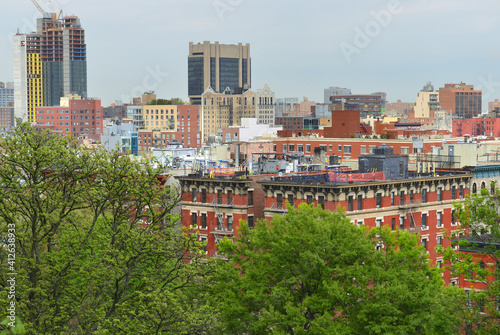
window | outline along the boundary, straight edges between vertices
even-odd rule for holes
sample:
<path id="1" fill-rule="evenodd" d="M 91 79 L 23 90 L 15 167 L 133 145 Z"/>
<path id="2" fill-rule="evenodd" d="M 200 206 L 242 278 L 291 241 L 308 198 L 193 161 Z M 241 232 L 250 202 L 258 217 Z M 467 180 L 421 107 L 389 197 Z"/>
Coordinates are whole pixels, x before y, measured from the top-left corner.
<path id="1" fill-rule="evenodd" d="M 227 229 L 230 231 L 234 230 L 233 229 L 233 218 L 232 216 L 228 216 L 227 219 Z"/>
<path id="2" fill-rule="evenodd" d="M 203 249 L 205 252 L 206 254 L 207 252 L 207 238 L 205 237 L 200 237 L 200 241 L 203 247 Z"/>
<path id="3" fill-rule="evenodd" d="M 196 202 L 197 200 L 197 190 L 198 189 L 194 188 L 192 190 L 192 202 Z"/>
<path id="4" fill-rule="evenodd" d="M 348 196 L 348 211 L 353 211 L 353 196 Z"/>
<path id="5" fill-rule="evenodd" d="M 366 145 L 362 145 L 364 146 L 360 146 L 360 154 L 366 154 Z"/>
<path id="6" fill-rule="evenodd" d="M 456 188 L 457 187 L 453 186 L 452 187 L 451 191 L 452 189 L 451 196 L 452 200 L 456 199 Z"/>
<path id="7" fill-rule="evenodd" d="M 223 195 L 222 190 L 217 190 L 217 202 L 218 204 L 222 204 L 223 199 Z"/>
<path id="8" fill-rule="evenodd" d="M 440 212 L 438 212 L 436 213 L 437 217 L 436 221 L 436 225 L 438 228 L 442 227 L 442 213 Z"/>
<path id="9" fill-rule="evenodd" d="M 207 201 L 207 194 L 206 189 L 202 189 L 202 197 L 201 201 L 202 203 L 206 203 Z"/>
<path id="10" fill-rule="evenodd" d="M 307 195 L 307 204 L 312 204 L 312 195 Z"/>
<path id="11" fill-rule="evenodd" d="M 291 206 L 294 207 L 294 199 L 293 194 L 289 194 L 288 197 L 288 201 Z"/>
<path id="12" fill-rule="evenodd" d="M 248 191 L 248 206 L 253 206 L 253 191 Z"/>
<path id="13" fill-rule="evenodd" d="M 410 190 L 410 202 L 412 205 L 414 197 L 414 193 L 413 190 Z"/>
<path id="14" fill-rule="evenodd" d="M 377 208 L 381 208 L 382 202 L 381 204 L 382 200 L 382 195 L 381 193 L 377 193 L 376 196 L 376 206 Z"/>
<path id="15" fill-rule="evenodd" d="M 232 190 L 228 190 L 227 195 L 227 203 L 228 205 L 232 205 L 233 203 L 233 197 Z"/>
<path id="16" fill-rule="evenodd" d="M 493 195 L 495 192 L 495 183 L 492 182 L 490 186 L 490 193 Z"/>
<path id="17" fill-rule="evenodd" d="M 422 239 L 421 244 L 422 244 L 422 248 L 423 246 L 427 251 L 427 239 Z"/>
<path id="18" fill-rule="evenodd" d="M 427 214 L 423 213 L 421 219 L 422 225 L 422 229 L 426 229 L 427 227 Z"/>
<path id="19" fill-rule="evenodd" d="M 376 227 L 380 230 L 382 223 L 382 219 L 376 219 Z"/>
<path id="20" fill-rule="evenodd" d="M 333 146 L 331 145 L 329 145 L 329 151 L 333 151 Z"/>
<path id="21" fill-rule="evenodd" d="M 283 201 L 282 197 L 283 198 L 282 194 L 277 194 L 277 206 L 275 206 L 279 209 L 282 209 L 283 207 Z"/>
<path id="22" fill-rule="evenodd" d="M 255 228 L 254 227 L 254 217 L 252 216 L 248 216 L 248 227 L 251 229 Z"/>
<path id="23" fill-rule="evenodd" d="M 437 201 L 442 201 L 442 191 L 441 187 L 438 187 L 437 190 Z"/>
<path id="24" fill-rule="evenodd" d="M 202 213 L 201 218 L 201 227 L 202 229 L 206 229 L 207 227 L 207 215 L 204 213 Z"/>
<path id="25" fill-rule="evenodd" d="M 395 202 L 395 192 L 391 192 L 391 206 L 394 206 Z"/>
<path id="26" fill-rule="evenodd" d="M 341 153 L 342 149 L 342 145 L 338 145 L 338 151 L 340 151 Z"/>
<path id="27" fill-rule="evenodd" d="M 344 153 L 347 154 L 351 154 L 351 146 L 349 145 L 344 145 Z"/>
<path id="28" fill-rule="evenodd" d="M 400 204 L 401 206 L 404 205 L 404 193 L 405 195 L 404 191 L 400 191 Z"/>
<path id="29" fill-rule="evenodd" d="M 437 236 L 437 245 L 442 245 L 442 236 Z"/>
<path id="30" fill-rule="evenodd" d="M 288 150 L 289 152 L 293 152 L 294 150 L 294 144 L 289 144 L 288 146 Z"/>
<path id="31" fill-rule="evenodd" d="M 391 218 L 391 230 L 395 230 L 395 218 Z"/>
<path id="32" fill-rule="evenodd" d="M 409 154 L 409 147 L 401 147 L 401 154 Z"/>
<path id="33" fill-rule="evenodd" d="M 427 189 L 422 189 L 422 203 L 426 203 L 427 201 Z"/>
<path id="34" fill-rule="evenodd" d="M 322 208 L 323 210 L 324 208 L 324 196 L 318 196 L 318 206 Z"/>
<path id="35" fill-rule="evenodd" d="M 404 229 L 404 217 L 400 217 L 400 229 Z"/>
<path id="36" fill-rule="evenodd" d="M 309 153 L 310 153 L 311 149 L 311 146 L 308 144 L 306 144 L 306 152 Z"/>
<path id="37" fill-rule="evenodd" d="M 297 151 L 299 152 L 303 152 L 303 145 L 302 144 L 298 144 L 297 147 Z"/>
<path id="38" fill-rule="evenodd" d="M 197 214 L 195 213 L 191 213 L 192 219 L 192 224 L 190 224 L 194 227 L 198 226 L 197 225 Z"/>
<path id="39" fill-rule="evenodd" d="M 362 210 L 363 208 L 363 202 L 362 204 L 363 197 L 362 195 L 358 195 L 357 200 L 357 208 L 358 210 Z"/>
<path id="40" fill-rule="evenodd" d="M 451 224 L 454 225 L 456 224 L 455 212 L 454 208 L 451 213 Z"/>
<path id="41" fill-rule="evenodd" d="M 287 148 L 286 144 L 283 144 L 282 146 L 282 150 L 284 153 L 287 152 L 286 148 Z"/>
<path id="42" fill-rule="evenodd" d="M 460 185 L 459 188 L 459 198 L 462 199 L 463 197 L 463 185 Z"/>

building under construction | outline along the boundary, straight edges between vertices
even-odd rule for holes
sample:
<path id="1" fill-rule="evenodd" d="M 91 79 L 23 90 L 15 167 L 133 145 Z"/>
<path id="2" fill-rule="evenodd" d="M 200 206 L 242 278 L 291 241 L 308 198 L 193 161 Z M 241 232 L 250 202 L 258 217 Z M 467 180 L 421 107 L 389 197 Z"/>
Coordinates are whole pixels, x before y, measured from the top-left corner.
<path id="1" fill-rule="evenodd" d="M 36 1 L 32 0 L 43 17 L 37 19 L 37 31 L 28 35 L 18 33 L 14 38 L 14 64 L 16 95 L 16 107 L 15 116 L 24 120 L 35 121 L 35 108 L 42 106 L 59 106 L 61 97 L 70 94 L 87 98 L 87 67 L 85 33 L 77 16 L 62 16 L 62 10 L 58 13 L 47 13 L 40 7 Z M 34 40 L 38 41 L 38 47 L 34 56 L 26 57 L 26 53 L 33 53 L 33 49 L 29 51 L 26 49 L 32 45 Z M 41 82 L 30 83 L 35 79 Z M 37 70 L 40 64 L 41 71 Z M 37 97 L 34 102 L 33 96 Z"/>

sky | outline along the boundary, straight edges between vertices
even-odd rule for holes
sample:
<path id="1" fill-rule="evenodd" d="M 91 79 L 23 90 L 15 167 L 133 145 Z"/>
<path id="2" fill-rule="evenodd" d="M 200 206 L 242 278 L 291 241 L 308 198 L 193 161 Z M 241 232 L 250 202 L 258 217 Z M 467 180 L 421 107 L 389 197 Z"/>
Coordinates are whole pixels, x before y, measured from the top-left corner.
<path id="1" fill-rule="evenodd" d="M 335 86 L 350 88 L 353 94 L 365 94 L 375 92 L 386 92 L 388 101 L 414 102 L 417 94 L 429 80 L 436 89 L 447 83 L 465 82 L 483 90 L 483 110 L 487 109 L 487 102 L 500 97 L 499 48 L 500 2 L 492 0 L 467 1 L 463 0 L 359 0 L 355 1 L 321 0 L 298 1 L 294 0 L 137 0 L 36 0 L 45 11 L 79 16 L 86 32 L 88 85 L 88 96 L 101 98 L 104 106 L 118 100 L 127 101 L 145 91 L 154 90 L 159 98 L 179 97 L 187 100 L 187 59 L 189 42 L 218 41 L 225 44 L 249 43 L 252 62 L 252 88 L 258 89 L 267 84 L 277 97 L 308 97 L 311 101 L 322 102 L 324 88 Z M 42 16 L 30 0 L 0 0 L 3 9 L 0 13 L 0 81 L 13 81 L 12 37 L 18 30 L 22 33 L 34 31 L 36 18 Z"/>

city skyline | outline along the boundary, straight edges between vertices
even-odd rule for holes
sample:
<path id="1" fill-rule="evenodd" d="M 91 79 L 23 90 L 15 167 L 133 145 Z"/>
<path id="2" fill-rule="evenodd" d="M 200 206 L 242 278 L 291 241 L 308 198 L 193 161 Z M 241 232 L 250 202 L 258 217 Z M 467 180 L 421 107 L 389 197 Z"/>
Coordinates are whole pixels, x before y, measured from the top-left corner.
<path id="1" fill-rule="evenodd" d="M 388 101 L 400 100 L 414 102 L 418 93 L 428 80 L 438 89 L 446 83 L 466 82 L 483 91 L 483 112 L 488 101 L 500 98 L 500 76 L 493 71 L 498 54 L 488 41 L 493 40 L 499 24 L 494 15 L 500 4 L 486 0 L 480 5 L 466 1 L 443 1 L 436 3 L 429 1 L 363 1 L 355 4 L 341 3 L 302 3 L 231 0 L 164 2 L 148 0 L 138 3 L 129 1 L 99 3 L 93 0 L 82 3 L 71 0 L 55 0 L 51 2 L 39 0 L 40 6 L 47 11 L 79 16 L 86 31 L 88 62 L 88 96 L 101 98 L 104 105 L 138 96 L 144 91 L 154 90 L 160 98 L 178 97 L 186 99 L 188 95 L 187 74 L 187 58 L 189 43 L 218 42 L 226 44 L 249 43 L 252 47 L 252 87 L 261 87 L 266 84 L 273 88 L 277 97 L 299 97 L 308 96 L 310 101 L 323 102 L 323 89 L 333 86 L 350 88 L 353 94 L 367 94 L 375 92 L 386 92 Z M 35 29 L 36 18 L 41 16 L 30 1 L 24 0 L 9 4 L 9 13 L 4 12 L 1 25 L 4 38 L 0 38 L 0 81 L 13 81 L 13 61 L 12 38 L 19 28 L 21 33 L 28 33 Z"/>

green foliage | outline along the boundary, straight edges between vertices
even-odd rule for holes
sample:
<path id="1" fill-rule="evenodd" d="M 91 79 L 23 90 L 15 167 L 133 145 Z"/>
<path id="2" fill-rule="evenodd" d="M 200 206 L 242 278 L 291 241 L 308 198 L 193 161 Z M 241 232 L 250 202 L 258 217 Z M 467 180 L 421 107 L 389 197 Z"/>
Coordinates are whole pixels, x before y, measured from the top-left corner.
<path id="1" fill-rule="evenodd" d="M 0 335 L 21 335 L 26 333 L 25 328 L 19 317 L 15 317 L 15 321 L 13 322 L 10 318 L 6 318 L 1 322 L 0 323 Z"/>
<path id="2" fill-rule="evenodd" d="M 219 251 L 229 259 L 227 263 L 221 261 L 213 287 L 214 306 L 221 306 L 221 324 L 218 334 L 379 334 L 383 333 L 404 334 L 428 333 L 453 334 L 456 329 L 453 309 L 449 307 L 456 299 L 456 293 L 445 291 L 438 270 L 430 268 L 425 252 L 417 246 L 417 237 L 408 233 L 395 234 L 385 230 L 372 233 L 372 239 L 368 237 L 366 231 L 353 225 L 342 212 L 330 212 L 301 203 L 298 209 L 288 208 L 288 213 L 284 216 L 275 217 L 271 224 L 261 220 L 252 231 L 244 221 L 234 243 L 226 239 L 219 244 Z M 374 244 L 385 244 L 384 252 L 376 252 Z"/>
<path id="3" fill-rule="evenodd" d="M 500 260 L 500 249 L 496 246 L 500 245 L 500 212 L 498 200 L 500 192 L 493 181 L 491 187 L 494 191 L 492 195 L 486 187 L 478 193 L 466 196 L 465 201 L 454 205 L 457 218 L 460 222 L 461 230 L 449 237 L 459 240 L 453 244 L 458 245 L 463 250 L 470 250 L 467 252 L 463 251 L 457 252 L 451 248 L 442 251 L 444 260 L 449 264 L 448 268 L 454 276 L 462 276 L 469 282 L 478 287 L 480 291 L 469 290 L 468 299 L 464 304 L 467 308 L 462 313 L 462 317 L 470 332 L 476 334 L 491 334 L 496 332 L 500 326 L 500 313 L 497 308 L 498 300 L 500 293 L 500 285 L 497 279 L 500 278 L 500 268 L 496 265 Z M 465 240 L 466 237 L 480 238 L 486 243 L 481 244 Z"/>
<path id="4" fill-rule="evenodd" d="M 28 333 L 68 333 L 75 334 L 156 333 L 201 334 L 212 327 L 215 311 L 206 309 L 207 294 L 205 278 L 212 272 L 212 262 L 202 261 L 202 252 L 197 237 L 174 228 L 179 217 L 172 212 L 179 199 L 178 194 L 167 185 L 162 186 L 162 167 L 143 166 L 130 158 L 116 153 L 109 154 L 102 150 L 79 150 L 71 140 L 44 133 L 37 134 L 28 125 L 22 125 L 12 137 L 3 139 L 2 146 L 4 153 L 0 158 L 0 234 L 8 238 L 9 229 L 15 229 L 15 263 L 10 270 L 7 248 L 0 248 L 0 305 L 8 305 L 9 272 L 16 272 L 16 313 L 24 322 Z"/>
<path id="5" fill-rule="evenodd" d="M 148 103 L 148 105 L 183 105 L 184 103 L 184 101 L 182 99 L 178 98 L 171 98 L 170 100 L 166 99 L 159 99 L 153 100 Z"/>

